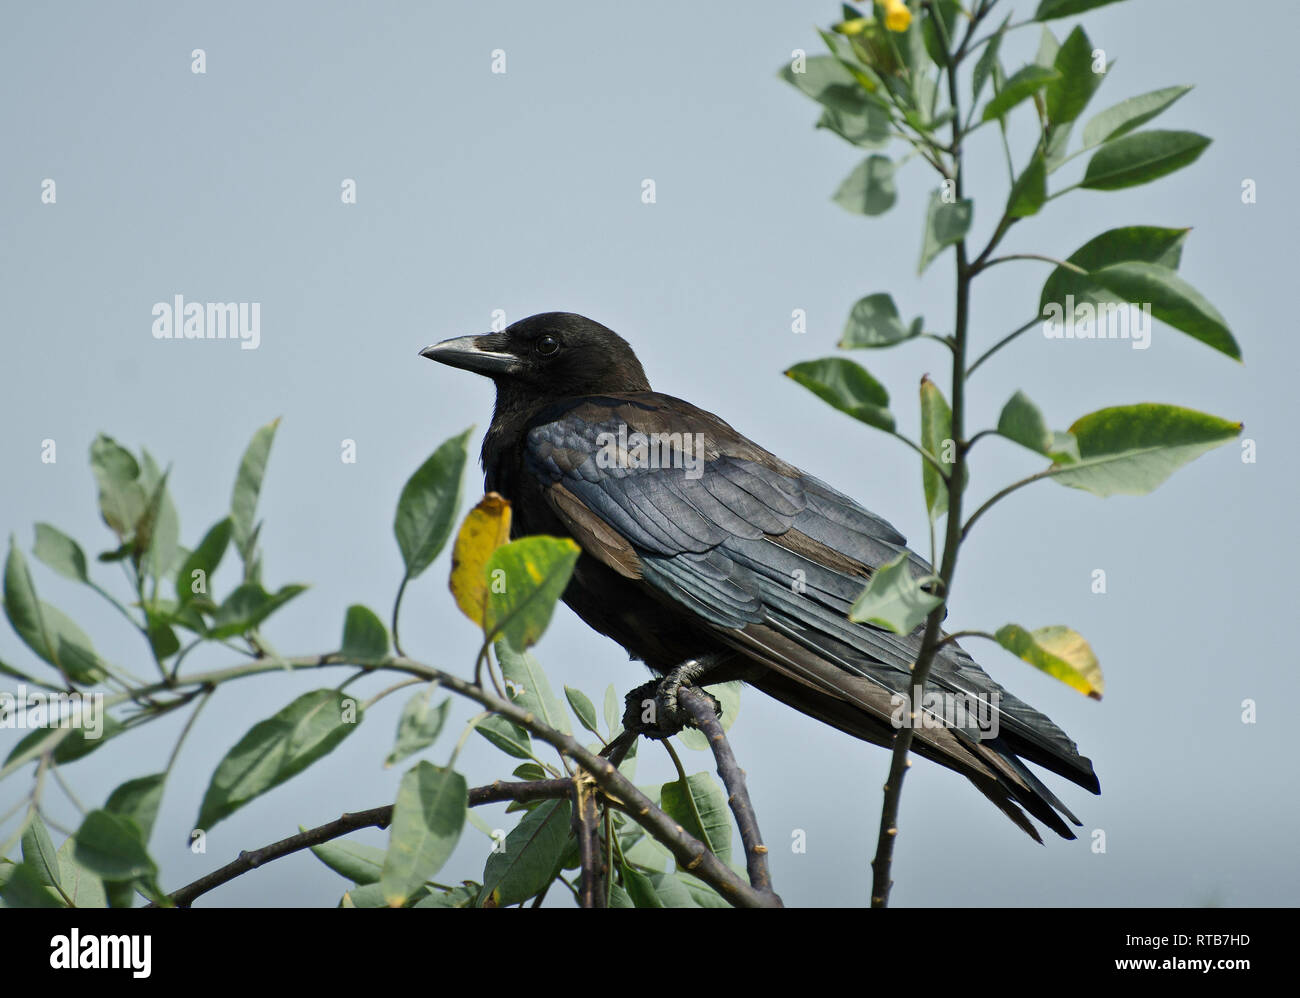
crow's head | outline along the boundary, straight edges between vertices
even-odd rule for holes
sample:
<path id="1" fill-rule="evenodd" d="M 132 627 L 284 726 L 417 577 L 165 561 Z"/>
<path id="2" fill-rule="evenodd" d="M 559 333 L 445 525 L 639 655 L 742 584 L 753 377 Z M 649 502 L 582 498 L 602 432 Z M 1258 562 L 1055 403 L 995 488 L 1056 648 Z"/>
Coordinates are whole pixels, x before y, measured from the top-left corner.
<path id="1" fill-rule="evenodd" d="M 513 403 L 613 393 L 649 391 L 650 387 L 639 361 L 626 341 L 605 326 L 577 314 L 551 311 L 519 320 L 500 332 L 450 339 L 423 349 L 421 356 L 490 377 L 497 385 L 499 402 L 507 396 Z"/>

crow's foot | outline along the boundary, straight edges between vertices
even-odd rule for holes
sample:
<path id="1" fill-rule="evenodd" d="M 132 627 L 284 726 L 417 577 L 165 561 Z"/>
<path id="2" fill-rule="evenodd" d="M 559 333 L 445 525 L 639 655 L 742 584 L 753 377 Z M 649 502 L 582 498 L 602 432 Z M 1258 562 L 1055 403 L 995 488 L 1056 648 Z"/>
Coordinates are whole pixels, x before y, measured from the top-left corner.
<path id="1" fill-rule="evenodd" d="M 711 702 L 717 715 L 721 717 L 722 707 L 718 700 L 695 684 L 715 665 L 714 656 L 707 656 L 690 660 L 666 674 L 662 679 L 653 680 L 635 689 L 625 696 L 624 727 L 650 738 L 662 740 L 672 736 L 684 728 L 696 726 L 690 712 L 679 704 L 679 692 L 684 687 L 692 687 Z"/>

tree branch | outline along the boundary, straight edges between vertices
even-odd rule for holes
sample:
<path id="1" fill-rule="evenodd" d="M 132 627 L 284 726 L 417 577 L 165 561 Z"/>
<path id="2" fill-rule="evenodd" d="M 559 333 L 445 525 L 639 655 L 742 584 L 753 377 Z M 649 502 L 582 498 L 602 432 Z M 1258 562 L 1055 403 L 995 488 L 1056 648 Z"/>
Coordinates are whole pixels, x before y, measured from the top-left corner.
<path id="1" fill-rule="evenodd" d="M 728 792 L 728 802 L 736 819 L 746 856 L 747 869 L 750 883 L 755 889 L 769 893 L 778 906 L 782 903 L 773 890 L 768 863 L 768 849 L 763 843 L 747 788 L 743 771 L 737 762 L 712 704 L 693 687 L 684 687 L 678 693 L 678 703 L 688 711 L 708 740 L 717 765 L 717 770 Z"/>
<path id="2" fill-rule="evenodd" d="M 386 828 L 391 821 L 394 804 L 359 812 L 345 813 L 339 819 L 305 831 L 256 850 L 241 852 L 236 860 L 169 895 L 170 902 L 177 907 L 188 907 L 200 896 L 275 859 L 318 845 L 366 827 Z M 570 796 L 574 790 L 572 781 L 565 779 L 534 781 L 497 781 L 489 785 L 472 788 L 468 791 L 468 806 L 472 807 L 505 801 L 529 801 Z"/>
<path id="3" fill-rule="evenodd" d="M 940 643 L 941 625 L 951 590 L 961 538 L 961 511 L 967 459 L 966 450 L 958 446 L 956 457 L 947 479 L 948 509 L 943 557 L 939 573 L 944 600 L 928 615 L 918 655 L 913 667 L 912 689 L 923 690 Z M 915 729 L 915 703 L 909 722 L 896 731 L 889 773 L 885 787 L 873 871 L 871 907 L 886 908 L 892 883 L 891 870 L 903 781 L 910 763 L 908 756 Z M 975 268 L 968 260 L 966 239 L 956 242 L 956 304 L 953 336 L 951 430 L 953 440 L 964 440 L 965 373 L 971 282 Z M 952 128 L 953 170 L 956 198 L 961 201 L 963 188 L 961 116 L 957 75 L 958 59 L 947 58 L 947 77 L 950 105 L 953 112 Z M 953 51 L 941 17 L 933 18 L 945 52 Z M 982 256 L 987 257 L 1005 229 L 1006 215 Z M 981 5 L 980 12 L 987 12 L 988 6 Z"/>
<path id="4" fill-rule="evenodd" d="M 443 687 L 513 721 L 585 769 L 610 802 L 628 815 L 671 852 L 680 867 L 712 886 L 728 903 L 742 907 L 775 907 L 773 896 L 754 888 L 650 800 L 607 759 L 593 753 L 575 739 L 538 721 L 534 715 L 516 704 L 497 697 L 458 676 L 400 655 L 377 662 L 357 662 L 338 652 L 312 656 L 267 658 L 220 670 L 196 674 L 177 680 L 179 686 L 218 684 L 227 680 L 269 672 L 292 671 L 350 664 L 370 672 L 395 671 L 439 682 Z M 3 766 L 5 771 L 15 768 L 46 749 L 56 737 L 68 735 L 72 728 L 55 730 L 48 738 Z M 105 707 L 148 692 L 172 691 L 172 685 L 158 683 L 105 699 Z"/>
<path id="5" fill-rule="evenodd" d="M 594 785 L 587 774 L 580 772 L 572 779 L 573 799 L 572 826 L 578 842 L 580 864 L 579 905 L 584 908 L 606 908 L 607 896 L 604 881 L 607 872 L 604 867 L 599 835 L 599 815 Z"/>

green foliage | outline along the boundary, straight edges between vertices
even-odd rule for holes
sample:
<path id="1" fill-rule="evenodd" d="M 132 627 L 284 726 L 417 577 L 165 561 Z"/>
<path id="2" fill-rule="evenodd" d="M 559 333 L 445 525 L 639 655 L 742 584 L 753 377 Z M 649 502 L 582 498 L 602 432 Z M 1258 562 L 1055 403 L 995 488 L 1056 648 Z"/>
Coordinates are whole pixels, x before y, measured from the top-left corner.
<path id="1" fill-rule="evenodd" d="M 548 625 L 556 604 L 568 581 L 580 552 L 578 545 L 570 539 L 535 536 L 514 541 L 499 548 L 489 557 L 486 566 L 487 577 L 500 583 L 490 586 L 483 627 L 490 639 L 500 634 L 504 639 L 503 645 L 522 652 L 536 643 Z"/>
<path id="2" fill-rule="evenodd" d="M 926 200 L 918 271 L 922 272 L 949 247 L 957 248 L 956 330 L 942 339 L 953 350 L 953 380 L 946 395 L 928 376 L 922 380 L 920 440 L 908 441 L 922 456 L 922 493 L 932 523 L 946 517 L 967 487 L 969 451 L 979 437 L 995 433 L 1051 460 L 1050 468 L 999 491 L 964 523 L 944 525 L 944 564 L 955 562 L 956 547 L 983 512 L 1022 485 L 1045 478 L 1101 496 L 1148 493 L 1182 465 L 1239 434 L 1241 424 L 1176 406 L 1146 404 L 1111 407 L 1081 418 L 1067 432 L 1053 432 L 1040 409 L 1020 390 L 1004 405 L 996 427 L 973 434 L 965 430 L 966 383 L 975 368 L 1036 324 L 1034 320 L 988 347 L 973 363 L 968 359 L 973 329 L 970 287 L 986 267 L 1015 260 L 1054 262 L 1038 298 L 1039 316 L 1059 323 L 1074 316 L 1111 318 L 1121 306 L 1148 306 L 1151 317 L 1239 361 L 1242 353 L 1223 315 L 1177 271 L 1188 228 L 1143 225 L 1111 227 L 1060 261 L 1056 247 L 999 258 L 993 254 L 1008 231 L 1076 188 L 1107 192 L 1153 182 L 1195 162 L 1211 140 L 1190 130 L 1139 130 L 1178 101 L 1189 87 L 1172 86 L 1122 100 L 1089 119 L 1076 152 L 1070 153 L 1071 134 L 1112 67 L 1079 24 L 1061 41 L 1044 25 L 1036 58 L 1008 76 L 999 60 L 1007 34 L 1028 23 L 1008 13 L 993 31 L 979 31 L 989 6 L 978 3 L 963 15 L 952 4 L 913 5 L 907 30 L 887 32 L 880 20 L 861 17 L 848 8 L 834 33 L 821 32 L 831 54 L 807 59 L 808 75 L 790 65 L 780 75 L 826 108 L 819 123 L 857 145 L 854 133 L 826 115 L 861 114 L 870 107 L 880 134 L 903 140 L 937 172 L 940 184 Z M 944 585 L 924 586 L 901 557 L 876 571 L 850 612 L 851 618 L 902 633 L 942 620 Z M 847 359 L 829 358 L 792 365 L 785 373 L 832 406 L 898 437 L 885 386 Z M 965 136 L 993 122 L 1001 132 L 1009 174 L 1006 198 L 981 250 L 971 243 L 975 204 L 963 185 Z M 921 337 L 921 320 L 905 327 L 893 296 L 880 290 L 854 303 L 838 346 L 844 349 L 895 346 Z M 900 200 L 888 142 L 876 141 L 873 153 L 836 192 L 836 201 L 861 214 L 876 214 Z M 1041 0 L 1032 20 L 1043 22 L 1082 13 L 1115 0 Z M 1017 158 L 1010 147 L 1007 121 L 1023 112 L 1031 123 L 1034 144 Z M 1091 154 L 1076 183 L 1062 187 L 1051 182 L 1055 173 L 1082 153 Z M 1043 669 L 1047 652 L 1026 637 L 1021 655 Z M 945 103 L 964 93 L 969 94 L 968 108 Z M 1065 679 L 1063 667 L 1046 671 Z"/>
<path id="3" fill-rule="evenodd" d="M 406 578 L 413 579 L 423 573 L 442 550 L 452 531 L 461 498 L 461 483 L 467 458 L 466 447 L 471 428 L 456 437 L 444 442 L 410 478 L 401 492 L 394 523 L 394 530 L 406 569 Z"/>
<path id="4" fill-rule="evenodd" d="M 909 325 L 904 325 L 892 297 L 886 293 L 877 293 L 861 298 L 851 309 L 838 346 L 845 349 L 888 347 L 920 335 L 923 328 L 923 319 L 919 316 Z"/>
<path id="5" fill-rule="evenodd" d="M 226 755 L 216 769 L 201 805 L 195 827 L 208 831 L 217 822 L 262 794 L 292 777 L 331 751 L 357 727 L 363 717 L 360 705 L 339 690 L 322 689 L 303 694 L 271 717 L 254 725 Z"/>
<path id="6" fill-rule="evenodd" d="M 422 760 L 403 776 L 394 807 L 389 846 L 379 880 L 385 902 L 392 907 L 402 906 L 425 881 L 437 873 L 449 857 L 461 835 L 467 812 L 467 785 L 463 776 L 449 769 L 442 769 Z"/>
<path id="7" fill-rule="evenodd" d="M 350 660 L 362 663 L 382 661 L 388 654 L 389 642 L 387 630 L 381 620 L 367 607 L 357 604 L 349 607 L 345 619 L 341 650 L 341 654 Z"/>
<path id="8" fill-rule="evenodd" d="M 927 578 L 916 578 L 909 569 L 908 556 L 905 552 L 876 570 L 867 586 L 850 609 L 849 618 L 857 622 L 864 622 L 900 634 L 909 634 L 924 622 L 929 613 L 941 605 L 942 600 L 923 589 Z"/>
<path id="9" fill-rule="evenodd" d="M 785 375 L 805 387 L 837 409 L 869 425 L 889 431 L 894 428 L 894 419 L 888 408 L 889 396 L 884 387 L 859 365 L 844 358 L 832 357 L 797 364 L 786 370 Z"/>

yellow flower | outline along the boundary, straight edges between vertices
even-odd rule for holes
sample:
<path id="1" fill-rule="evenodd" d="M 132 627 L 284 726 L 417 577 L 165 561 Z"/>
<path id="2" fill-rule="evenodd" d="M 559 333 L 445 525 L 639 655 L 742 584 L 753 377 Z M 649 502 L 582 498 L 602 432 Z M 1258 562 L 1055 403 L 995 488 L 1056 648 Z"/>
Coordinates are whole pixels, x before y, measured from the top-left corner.
<path id="1" fill-rule="evenodd" d="M 885 24 L 888 30 L 898 33 L 906 31 L 910 25 L 912 16 L 910 10 L 902 0 L 882 0 L 885 8 Z"/>
<path id="2" fill-rule="evenodd" d="M 866 27 L 872 22 L 867 18 L 856 18 L 841 22 L 835 25 L 833 30 L 845 36 L 852 36 L 861 34 Z"/>

